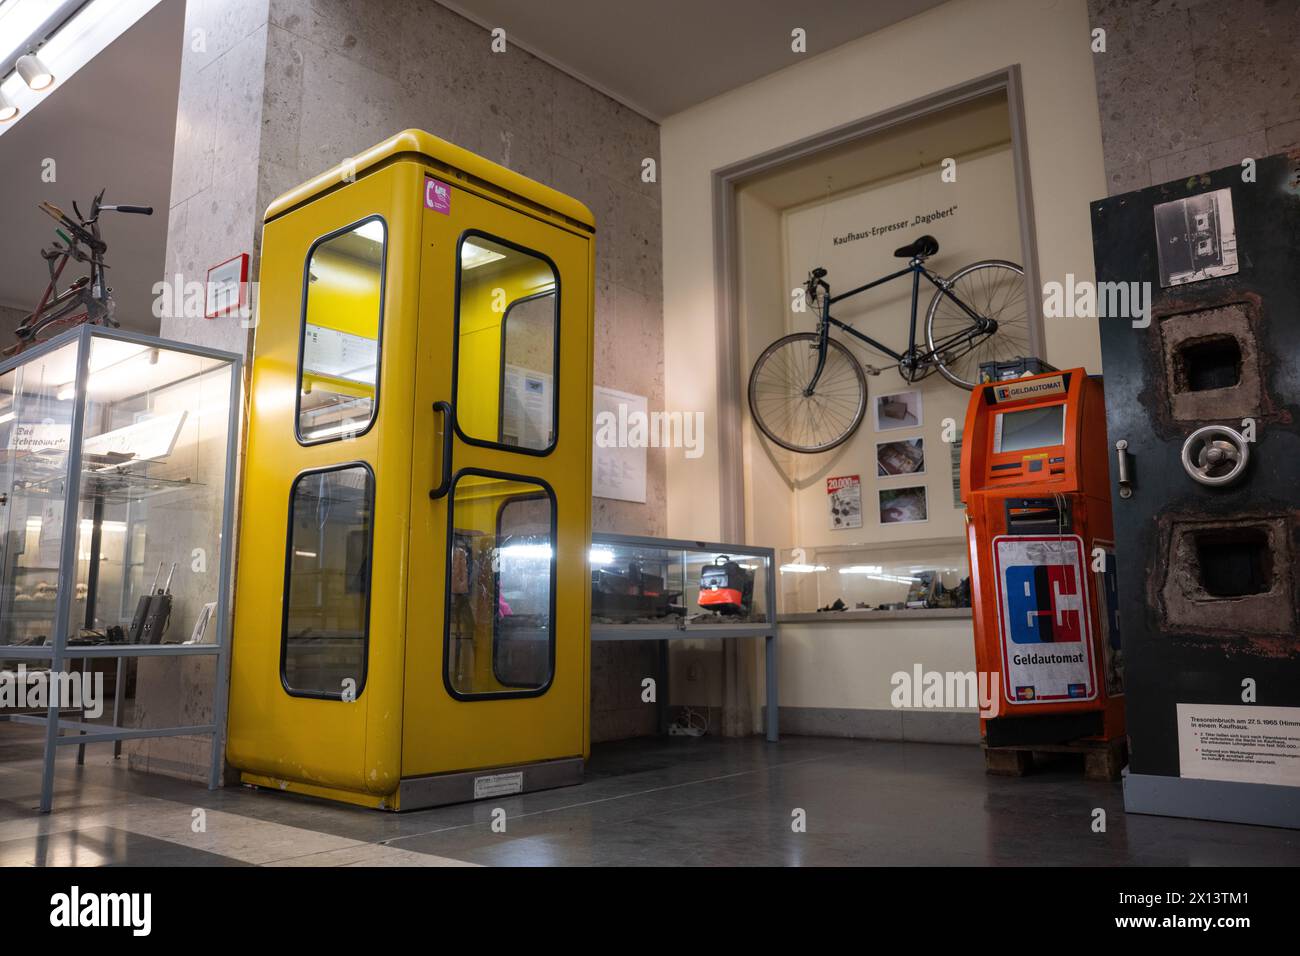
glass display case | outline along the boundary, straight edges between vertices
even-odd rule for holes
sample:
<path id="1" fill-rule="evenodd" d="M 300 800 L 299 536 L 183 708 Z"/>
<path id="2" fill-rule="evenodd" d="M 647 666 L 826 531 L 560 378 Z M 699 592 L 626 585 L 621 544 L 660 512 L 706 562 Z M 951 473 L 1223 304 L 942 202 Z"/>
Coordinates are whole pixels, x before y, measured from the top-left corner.
<path id="1" fill-rule="evenodd" d="M 25 675 L 83 673 L 102 681 L 109 705 L 71 707 L 51 694 L 49 705 L 0 712 L 0 717 L 47 727 L 46 774 L 52 773 L 53 749 L 60 744 L 114 742 L 173 734 L 213 733 L 214 761 L 224 695 L 213 686 L 224 677 L 229 534 L 240 385 L 238 356 L 87 325 L 0 364 L 0 672 Z M 217 667 L 200 668 L 208 687 L 177 679 L 180 662 L 142 659 L 191 655 L 219 658 Z M 48 810 L 48 779 L 41 806 Z"/>
<path id="2" fill-rule="evenodd" d="M 590 558 L 592 582 L 592 629 L 617 625 L 678 630 L 755 628 L 758 634 L 772 621 L 770 588 L 773 553 L 771 549 L 625 536 L 594 534 Z"/>
<path id="3" fill-rule="evenodd" d="M 782 620 L 813 615 L 821 618 L 846 616 L 865 619 L 926 614 L 933 616 L 970 616 L 969 567 L 965 541 L 958 538 L 918 542 L 850 545 L 782 549 L 778 571 Z"/>
<path id="4" fill-rule="evenodd" d="M 766 739 L 778 740 L 778 698 L 775 556 L 772 548 L 610 534 L 593 534 L 589 558 L 591 577 L 591 641 L 764 638 L 766 711 Z M 659 707 L 666 708 L 668 670 L 665 653 L 661 653 Z"/>

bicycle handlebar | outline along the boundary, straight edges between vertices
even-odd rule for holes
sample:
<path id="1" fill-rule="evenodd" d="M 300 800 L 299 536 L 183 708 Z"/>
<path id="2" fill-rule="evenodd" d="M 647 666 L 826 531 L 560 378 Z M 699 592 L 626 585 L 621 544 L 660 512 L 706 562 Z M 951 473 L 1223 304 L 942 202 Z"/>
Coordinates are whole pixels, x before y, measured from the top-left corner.
<path id="1" fill-rule="evenodd" d="M 100 210 L 115 211 L 125 213 L 151 216 L 154 210 L 152 206 L 118 205 L 105 205 L 99 206 Z"/>
<path id="2" fill-rule="evenodd" d="M 818 288 L 824 289 L 829 296 L 830 288 L 824 277 L 828 274 L 826 268 L 818 267 L 811 271 L 804 285 L 806 292 L 810 298 L 816 299 Z"/>

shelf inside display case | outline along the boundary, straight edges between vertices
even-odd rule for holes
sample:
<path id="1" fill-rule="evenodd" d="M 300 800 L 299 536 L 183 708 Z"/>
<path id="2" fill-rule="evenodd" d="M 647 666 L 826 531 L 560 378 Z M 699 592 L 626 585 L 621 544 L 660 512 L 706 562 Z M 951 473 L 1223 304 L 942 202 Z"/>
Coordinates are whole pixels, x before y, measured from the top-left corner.
<path id="1" fill-rule="evenodd" d="M 123 470 L 119 468 L 109 470 L 99 469 L 82 469 L 82 495 L 89 497 L 101 496 L 107 500 L 117 502 L 142 499 L 202 485 L 189 479 L 159 478 L 143 473 Z M 63 494 L 63 475 L 57 475 L 34 481 L 15 482 L 14 491 L 34 496 Z"/>
<path id="2" fill-rule="evenodd" d="M 794 623 L 824 620 L 881 620 L 970 617 L 969 568 L 965 540 L 943 538 L 919 542 L 848 545 L 781 549 L 778 566 L 781 621 Z"/>
<path id="3" fill-rule="evenodd" d="M 665 631 L 765 632 L 773 622 L 768 589 L 774 552 L 769 549 L 602 534 L 594 535 L 590 556 L 593 631 L 615 629 L 624 634 L 643 633 L 649 636 Z"/>

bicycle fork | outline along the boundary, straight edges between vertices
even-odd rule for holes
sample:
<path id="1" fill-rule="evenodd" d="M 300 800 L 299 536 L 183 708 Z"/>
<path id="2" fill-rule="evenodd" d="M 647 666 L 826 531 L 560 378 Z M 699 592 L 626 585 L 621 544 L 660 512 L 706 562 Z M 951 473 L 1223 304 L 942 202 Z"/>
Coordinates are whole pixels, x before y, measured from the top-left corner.
<path id="1" fill-rule="evenodd" d="M 824 370 L 827 356 L 830 324 L 829 319 L 829 295 L 823 300 L 822 315 L 818 325 L 817 362 L 811 379 L 803 391 L 804 396 L 810 398 L 815 394 L 815 389 Z"/>

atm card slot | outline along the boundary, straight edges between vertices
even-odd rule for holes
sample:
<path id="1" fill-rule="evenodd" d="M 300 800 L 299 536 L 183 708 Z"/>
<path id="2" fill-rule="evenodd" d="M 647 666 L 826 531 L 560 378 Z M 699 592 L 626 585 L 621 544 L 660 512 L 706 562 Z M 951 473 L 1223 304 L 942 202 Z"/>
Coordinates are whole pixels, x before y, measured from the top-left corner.
<path id="1" fill-rule="evenodd" d="M 1006 504 L 1006 535 L 1046 535 L 1072 532 L 1072 517 L 1069 499 L 1037 498 L 1033 499 L 1007 499 Z"/>

